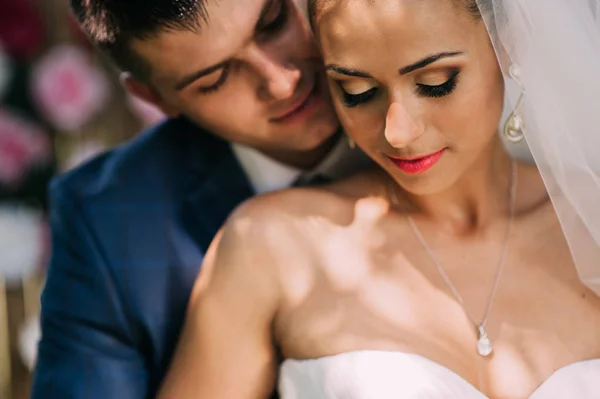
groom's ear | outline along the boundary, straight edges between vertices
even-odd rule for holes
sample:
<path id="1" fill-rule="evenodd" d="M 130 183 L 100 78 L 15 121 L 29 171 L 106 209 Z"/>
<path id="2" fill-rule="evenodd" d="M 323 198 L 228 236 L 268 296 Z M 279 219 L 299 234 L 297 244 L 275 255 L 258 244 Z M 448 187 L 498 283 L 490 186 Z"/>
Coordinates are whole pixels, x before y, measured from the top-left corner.
<path id="1" fill-rule="evenodd" d="M 173 107 L 166 103 L 159 93 L 149 85 L 138 80 L 129 72 L 122 72 L 120 75 L 120 81 L 123 87 L 131 94 L 159 108 L 162 112 L 170 117 L 178 117 L 181 113 Z"/>

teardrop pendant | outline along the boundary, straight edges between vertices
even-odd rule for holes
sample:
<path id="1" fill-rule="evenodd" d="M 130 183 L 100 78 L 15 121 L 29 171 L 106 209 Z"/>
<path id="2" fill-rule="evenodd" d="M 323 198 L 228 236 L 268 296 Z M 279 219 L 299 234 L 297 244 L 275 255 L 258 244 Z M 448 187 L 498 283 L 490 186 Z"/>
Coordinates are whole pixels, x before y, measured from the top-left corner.
<path id="1" fill-rule="evenodd" d="M 524 123 L 522 119 L 519 115 L 512 114 L 505 124 L 504 130 L 504 134 L 507 140 L 512 143 L 518 143 L 520 142 L 525 138 L 523 133 L 524 129 Z"/>
<path id="2" fill-rule="evenodd" d="M 487 335 L 487 333 L 483 325 L 479 325 L 478 328 L 478 334 L 479 336 L 477 344 L 477 353 L 483 357 L 487 357 L 492 353 L 493 349 L 491 342 Z"/>
<path id="3" fill-rule="evenodd" d="M 514 109 L 509 116 L 506 121 L 504 127 L 504 135 L 510 143 L 517 143 L 521 142 L 524 138 L 525 127 L 525 123 L 521 115 L 520 110 L 523 100 L 524 94 L 522 91 L 521 94 Z"/>

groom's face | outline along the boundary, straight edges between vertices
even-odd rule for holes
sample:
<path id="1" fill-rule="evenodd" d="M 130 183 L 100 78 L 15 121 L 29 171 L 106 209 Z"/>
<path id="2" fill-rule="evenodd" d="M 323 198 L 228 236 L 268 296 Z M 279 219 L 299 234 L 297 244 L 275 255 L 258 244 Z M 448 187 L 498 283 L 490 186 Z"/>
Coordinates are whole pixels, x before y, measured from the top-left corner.
<path id="1" fill-rule="evenodd" d="M 177 30 L 163 32 L 152 38 L 133 42 L 132 48 L 150 67 L 150 84 L 157 104 L 171 115 L 182 114 L 224 138 L 267 150 L 310 150 L 320 145 L 338 129 L 338 122 L 331 104 L 319 53 L 306 22 L 303 10 L 305 0 L 221 0 L 206 2 L 206 21 L 199 15 L 200 29 L 196 32 Z"/>

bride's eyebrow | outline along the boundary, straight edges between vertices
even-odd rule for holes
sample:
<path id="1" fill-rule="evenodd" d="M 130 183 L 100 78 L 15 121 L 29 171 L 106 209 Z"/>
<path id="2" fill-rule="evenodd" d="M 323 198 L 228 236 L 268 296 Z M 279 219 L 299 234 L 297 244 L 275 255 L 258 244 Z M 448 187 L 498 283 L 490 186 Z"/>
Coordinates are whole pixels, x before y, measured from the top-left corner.
<path id="1" fill-rule="evenodd" d="M 349 76 L 367 78 L 373 78 L 368 73 L 353 69 L 349 69 L 344 67 L 339 66 L 335 64 L 327 64 L 325 67 L 326 70 L 330 70 L 335 72 L 341 74 Z"/>
<path id="2" fill-rule="evenodd" d="M 399 70 L 399 75 L 404 75 L 414 71 L 420 69 L 437 61 L 444 58 L 450 58 L 464 54 L 461 52 L 443 52 L 441 53 L 433 54 L 410 65 L 404 67 Z"/>
<path id="3" fill-rule="evenodd" d="M 455 57 L 463 54 L 463 52 L 443 52 L 428 56 L 414 63 L 401 68 L 399 71 L 399 75 L 404 75 L 425 67 L 441 59 Z M 349 76 L 365 78 L 372 78 L 371 74 L 355 69 L 347 68 L 334 64 L 327 64 L 324 69 L 333 71 L 337 73 Z"/>

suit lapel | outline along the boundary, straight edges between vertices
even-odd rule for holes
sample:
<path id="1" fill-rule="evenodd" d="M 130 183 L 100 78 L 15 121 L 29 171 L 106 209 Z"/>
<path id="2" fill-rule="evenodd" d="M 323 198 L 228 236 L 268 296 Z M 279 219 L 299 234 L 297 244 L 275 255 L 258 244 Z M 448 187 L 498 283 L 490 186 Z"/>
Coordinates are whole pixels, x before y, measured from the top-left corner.
<path id="1" fill-rule="evenodd" d="M 228 216 L 240 203 L 254 195 L 247 178 L 228 143 L 204 132 L 195 131 L 196 137 L 191 137 L 187 153 L 192 172 L 189 177 L 189 192 L 184 201 L 182 209 L 183 220 L 194 239 L 205 251 L 219 229 L 225 222 Z"/>

